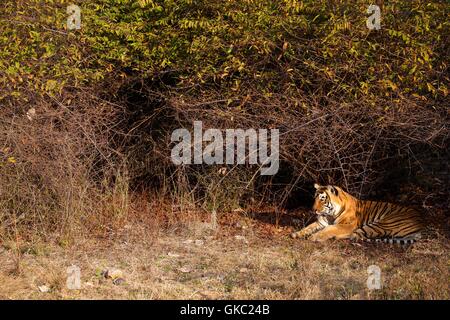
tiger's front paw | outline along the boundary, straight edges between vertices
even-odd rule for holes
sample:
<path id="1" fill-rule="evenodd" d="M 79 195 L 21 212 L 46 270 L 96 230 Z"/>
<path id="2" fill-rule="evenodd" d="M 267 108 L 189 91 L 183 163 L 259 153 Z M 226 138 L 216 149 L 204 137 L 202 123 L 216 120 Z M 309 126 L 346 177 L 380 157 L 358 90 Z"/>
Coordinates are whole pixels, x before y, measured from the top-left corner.
<path id="1" fill-rule="evenodd" d="M 309 236 L 309 240 L 317 242 L 322 242 L 328 240 L 328 239 L 329 238 L 324 235 L 319 233 L 315 233 L 317 234 L 313 234 L 310 238 Z"/>
<path id="2" fill-rule="evenodd" d="M 296 239 L 300 238 L 302 237 L 301 232 L 295 232 L 290 234 L 291 238 Z"/>
<path id="3" fill-rule="evenodd" d="M 291 238 L 296 239 L 303 239 L 307 238 L 308 234 L 304 232 L 301 230 L 290 234 Z"/>
<path id="4" fill-rule="evenodd" d="M 352 233 L 349 238 L 351 241 L 355 241 L 355 242 L 367 239 L 359 233 L 357 229 L 356 231 L 352 232 Z"/>

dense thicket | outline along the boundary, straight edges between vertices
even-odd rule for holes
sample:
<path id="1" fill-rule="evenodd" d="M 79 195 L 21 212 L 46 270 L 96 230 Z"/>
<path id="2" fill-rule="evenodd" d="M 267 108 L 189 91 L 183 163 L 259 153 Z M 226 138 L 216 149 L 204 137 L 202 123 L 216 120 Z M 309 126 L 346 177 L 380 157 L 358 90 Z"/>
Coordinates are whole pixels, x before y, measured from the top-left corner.
<path id="1" fill-rule="evenodd" d="M 93 220 L 87 209 L 107 198 L 102 211 L 108 221 L 127 209 L 128 189 L 151 188 L 167 195 L 186 198 L 209 207 L 227 208 L 254 198 L 284 205 L 305 185 L 315 180 L 338 184 L 363 197 L 381 186 L 400 188 L 405 182 L 413 191 L 408 199 L 428 206 L 449 193 L 443 186 L 448 172 L 448 98 L 449 6 L 447 1 L 427 1 L 411 0 L 381 2 L 381 30 L 369 30 L 366 25 L 368 2 L 358 1 L 178 0 L 108 0 L 74 1 L 81 9 L 81 30 L 67 30 L 67 7 L 71 2 L 63 0 L 3 0 L 0 9 L 0 220 L 4 229 L 13 224 L 51 225 L 60 230 L 77 221 Z M 280 128 L 281 171 L 278 175 L 264 179 L 258 176 L 257 167 L 248 166 L 230 167 L 226 175 L 215 166 L 173 166 L 170 160 L 170 135 L 173 129 L 192 126 L 193 120 L 203 120 L 205 128 Z"/>

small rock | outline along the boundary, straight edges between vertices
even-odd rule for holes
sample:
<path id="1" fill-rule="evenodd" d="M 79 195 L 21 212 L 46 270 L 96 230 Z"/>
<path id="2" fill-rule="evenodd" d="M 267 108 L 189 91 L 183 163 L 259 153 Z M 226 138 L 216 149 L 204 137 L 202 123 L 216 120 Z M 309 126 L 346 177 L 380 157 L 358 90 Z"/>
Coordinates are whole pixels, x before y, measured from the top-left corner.
<path id="1" fill-rule="evenodd" d="M 36 112 L 35 108 L 31 108 L 27 111 L 26 115 L 28 119 L 28 120 L 32 121 L 34 118 L 36 114 Z"/>
<path id="2" fill-rule="evenodd" d="M 39 291 L 43 293 L 46 293 L 50 291 L 50 288 L 46 285 L 40 285 L 42 286 L 38 286 Z"/>
<path id="3" fill-rule="evenodd" d="M 102 272 L 102 273 L 105 278 L 109 278 L 113 280 L 114 282 L 114 280 L 119 278 L 123 278 L 123 273 L 121 270 L 113 268 L 109 269 L 107 269 Z"/>
<path id="4" fill-rule="evenodd" d="M 122 278 L 115 278 L 117 279 L 113 279 L 113 284 L 115 285 L 119 285 L 124 283 L 126 281 Z"/>
<path id="5" fill-rule="evenodd" d="M 237 240 L 245 242 L 247 245 L 248 243 L 247 239 L 243 236 L 239 235 L 236 235 L 235 238 Z"/>
<path id="6" fill-rule="evenodd" d="M 180 255 L 175 253 L 169 252 L 168 251 L 168 256 L 171 257 L 177 258 L 181 256 Z"/>
<path id="7" fill-rule="evenodd" d="M 190 239 L 183 241 L 183 244 L 192 244 L 194 241 Z"/>
<path id="8" fill-rule="evenodd" d="M 188 267 L 182 267 L 178 269 L 179 271 L 183 273 L 187 273 L 191 272 L 191 269 Z"/>

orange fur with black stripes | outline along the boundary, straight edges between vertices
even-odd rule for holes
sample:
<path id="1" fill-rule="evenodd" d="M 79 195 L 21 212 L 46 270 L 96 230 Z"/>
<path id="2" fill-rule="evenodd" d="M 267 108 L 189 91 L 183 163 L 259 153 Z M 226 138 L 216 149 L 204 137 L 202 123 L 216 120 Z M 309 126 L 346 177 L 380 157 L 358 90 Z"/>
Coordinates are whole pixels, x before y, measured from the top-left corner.
<path id="1" fill-rule="evenodd" d="M 386 202 L 368 201 L 360 200 L 354 197 L 337 186 L 323 186 L 315 184 L 316 191 L 315 200 L 313 208 L 318 220 L 301 230 L 292 234 L 292 238 L 308 238 L 314 241 L 323 241 L 334 238 L 337 239 L 349 239 L 375 241 L 381 241 L 393 243 L 411 243 L 420 238 L 420 234 L 423 227 L 423 220 L 420 212 L 414 209 Z"/>

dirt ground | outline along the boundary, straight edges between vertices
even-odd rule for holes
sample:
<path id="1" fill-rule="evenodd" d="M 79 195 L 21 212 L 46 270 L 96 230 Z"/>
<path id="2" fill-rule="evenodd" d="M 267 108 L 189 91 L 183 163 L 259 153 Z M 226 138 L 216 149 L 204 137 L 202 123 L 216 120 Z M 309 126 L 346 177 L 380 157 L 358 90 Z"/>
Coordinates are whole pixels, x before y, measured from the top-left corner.
<path id="1" fill-rule="evenodd" d="M 276 225 L 262 218 L 257 220 L 253 217 L 230 219 L 221 222 L 216 230 L 211 229 L 209 224 L 195 221 L 165 230 L 149 232 L 143 227 L 128 225 L 109 239 L 79 239 L 70 244 L 45 244 L 39 243 L 18 247 L 11 243 L 4 243 L 0 248 L 0 298 L 5 299 L 450 299 L 450 244 L 448 239 L 437 233 L 430 239 L 425 239 L 407 248 L 383 244 L 352 243 L 348 241 L 332 241 L 325 243 L 289 239 L 288 234 L 293 230 L 292 226 Z M 368 290 L 367 283 L 369 274 L 367 269 L 372 265 L 379 266 L 381 273 L 381 289 Z M 68 289 L 67 284 L 68 275 L 67 268 L 71 266 L 79 267 L 81 276 L 81 289 Z M 121 282 L 105 277 L 104 270 L 120 269 Z"/>

